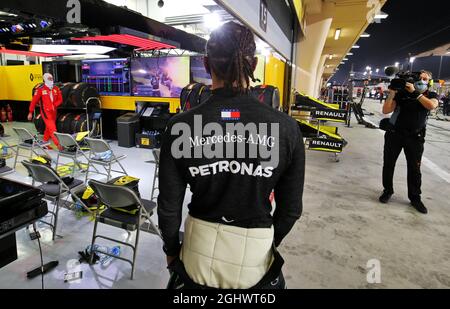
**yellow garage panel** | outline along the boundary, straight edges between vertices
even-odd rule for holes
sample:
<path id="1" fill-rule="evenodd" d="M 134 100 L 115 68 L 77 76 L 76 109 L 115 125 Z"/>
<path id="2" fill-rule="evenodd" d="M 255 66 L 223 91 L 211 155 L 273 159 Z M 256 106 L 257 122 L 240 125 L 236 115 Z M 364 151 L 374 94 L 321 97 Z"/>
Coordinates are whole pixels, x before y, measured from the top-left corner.
<path id="1" fill-rule="evenodd" d="M 265 72 L 265 84 L 275 86 L 279 88 L 280 94 L 281 103 L 283 103 L 284 93 L 284 87 L 285 67 L 285 63 L 282 61 L 272 56 L 268 56 L 270 57 L 266 57 Z"/>
<path id="2" fill-rule="evenodd" d="M 176 113 L 178 108 L 180 107 L 180 98 L 156 98 L 152 97 L 122 96 L 101 96 L 102 108 L 105 109 L 121 110 L 134 111 L 135 109 L 135 101 L 144 102 L 155 102 L 170 103 L 170 113 Z"/>
<path id="3" fill-rule="evenodd" d="M 297 15 L 297 17 L 299 20 L 300 25 L 304 24 L 303 23 L 304 17 L 304 7 L 303 0 L 295 0 L 293 1 L 295 10 Z"/>
<path id="4" fill-rule="evenodd" d="M 25 101 L 29 102 L 32 98 L 32 90 L 36 84 L 43 82 L 42 75 L 42 65 L 25 65 L 23 66 L 5 66 L 1 67 L 2 70 L 0 86 L 0 91 L 6 87 L 6 100 L 21 101 Z"/>
<path id="5" fill-rule="evenodd" d="M 257 66 L 255 70 L 254 75 L 255 79 L 259 79 L 261 81 L 259 82 L 254 82 L 250 81 L 251 86 L 253 87 L 259 85 L 264 84 L 265 76 L 265 56 L 261 55 L 257 55 L 258 61 Z"/>
<path id="6" fill-rule="evenodd" d="M 0 66 L 0 100 L 6 100 L 8 99 L 7 88 L 6 76 L 4 75 L 6 74 L 3 66 Z"/>

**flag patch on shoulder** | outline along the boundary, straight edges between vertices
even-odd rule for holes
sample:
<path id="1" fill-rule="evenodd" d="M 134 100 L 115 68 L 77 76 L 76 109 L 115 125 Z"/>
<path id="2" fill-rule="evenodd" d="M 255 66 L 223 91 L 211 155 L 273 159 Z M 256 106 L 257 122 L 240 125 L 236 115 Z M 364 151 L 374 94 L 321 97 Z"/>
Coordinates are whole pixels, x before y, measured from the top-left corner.
<path id="1" fill-rule="evenodd" d="M 225 109 L 221 111 L 221 116 L 222 120 L 239 120 L 241 116 L 240 111 L 236 109 Z"/>

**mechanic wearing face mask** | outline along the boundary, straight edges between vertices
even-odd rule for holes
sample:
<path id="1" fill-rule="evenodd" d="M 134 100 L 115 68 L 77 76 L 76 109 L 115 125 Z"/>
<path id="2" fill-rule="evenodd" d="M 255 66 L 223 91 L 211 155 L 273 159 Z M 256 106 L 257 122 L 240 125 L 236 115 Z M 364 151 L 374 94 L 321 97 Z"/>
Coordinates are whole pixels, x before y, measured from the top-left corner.
<path id="1" fill-rule="evenodd" d="M 53 76 L 48 73 L 43 74 L 44 84 L 35 91 L 29 109 L 28 119 L 30 122 L 33 118 L 33 114 L 36 104 L 39 103 L 40 111 L 41 116 L 45 124 L 45 129 L 43 141 L 46 142 L 51 138 L 58 149 L 62 148 L 53 133 L 56 132 L 56 125 L 57 109 L 62 103 L 62 95 L 60 89 L 53 84 Z"/>
<path id="2" fill-rule="evenodd" d="M 437 93 L 428 90 L 432 84 L 432 74 L 427 71 L 421 71 L 420 79 L 413 84 L 407 82 L 404 90 L 397 91 L 390 89 L 389 95 L 383 107 L 383 114 L 393 113 L 390 121 L 393 126 L 392 129 L 387 131 L 385 135 L 383 175 L 383 181 L 384 191 L 379 200 L 383 203 L 387 203 L 394 192 L 393 187 L 393 178 L 396 160 L 403 148 L 407 162 L 407 173 L 408 195 L 412 206 L 421 213 L 425 214 L 428 212 L 421 200 L 421 161 L 424 150 L 427 117 L 430 111 L 438 107 Z"/>

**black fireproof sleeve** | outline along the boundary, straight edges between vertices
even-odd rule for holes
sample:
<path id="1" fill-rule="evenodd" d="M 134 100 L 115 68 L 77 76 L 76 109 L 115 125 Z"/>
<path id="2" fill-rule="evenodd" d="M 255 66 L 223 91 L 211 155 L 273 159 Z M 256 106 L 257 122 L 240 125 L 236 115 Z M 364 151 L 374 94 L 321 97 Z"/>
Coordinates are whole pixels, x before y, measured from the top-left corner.
<path id="1" fill-rule="evenodd" d="M 186 187 L 186 183 L 179 171 L 176 164 L 176 159 L 172 156 L 171 149 L 173 138 L 170 133 L 171 129 L 171 125 L 169 125 L 164 134 L 162 140 L 160 157 L 159 178 L 158 215 L 159 225 L 164 243 L 164 252 L 169 256 L 178 256 L 180 248 L 179 232 L 182 220 L 182 209 Z"/>
<path id="2" fill-rule="evenodd" d="M 274 222 L 274 244 L 278 247 L 283 239 L 289 232 L 295 223 L 300 217 L 302 213 L 302 199 L 304 183 L 305 167 L 305 149 L 303 139 L 300 130 L 298 129 L 296 136 L 298 136 L 295 146 L 293 150 L 290 163 L 276 185 L 274 191 L 276 204 L 276 208 L 273 216 Z"/>

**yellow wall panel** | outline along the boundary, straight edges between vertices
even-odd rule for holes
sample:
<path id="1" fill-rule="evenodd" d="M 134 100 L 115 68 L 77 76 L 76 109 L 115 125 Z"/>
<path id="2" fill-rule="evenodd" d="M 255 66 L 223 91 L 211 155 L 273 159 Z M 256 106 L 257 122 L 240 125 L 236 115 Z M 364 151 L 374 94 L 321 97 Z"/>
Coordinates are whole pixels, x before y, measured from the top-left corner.
<path id="1" fill-rule="evenodd" d="M 279 88 L 280 94 L 281 103 L 283 102 L 284 96 L 284 86 L 285 68 L 286 64 L 282 61 L 272 56 L 268 56 L 270 57 L 266 57 L 265 70 L 265 84 L 275 86 Z"/>
<path id="2" fill-rule="evenodd" d="M 22 66 L 5 66 L 1 67 L 0 82 L 0 91 L 5 93 L 7 96 L 0 95 L 3 100 L 24 101 L 31 101 L 32 97 L 32 90 L 36 84 L 43 82 L 42 75 L 42 65 L 24 65 Z"/>
<path id="3" fill-rule="evenodd" d="M 8 98 L 7 90 L 8 90 L 7 86 L 5 69 L 4 68 L 6 67 L 0 66 L 0 100 L 7 100 Z"/>
<path id="4" fill-rule="evenodd" d="M 295 9 L 295 10 L 297 14 L 299 21 L 300 25 L 304 24 L 303 23 L 304 17 L 304 13 L 303 0 L 295 0 L 293 1 Z"/>
<path id="5" fill-rule="evenodd" d="M 254 73 L 254 76 L 255 78 L 260 80 L 260 82 L 254 82 L 250 81 L 251 86 L 253 87 L 259 85 L 264 84 L 265 74 L 265 57 L 262 55 L 258 55 L 256 56 L 258 59 L 258 63 Z"/>
<path id="6" fill-rule="evenodd" d="M 102 109 L 109 109 L 120 110 L 135 111 L 135 101 L 144 102 L 155 102 L 170 103 L 170 113 L 176 113 L 178 108 L 180 107 L 180 98 L 156 98 L 152 97 L 122 96 L 101 96 Z"/>

